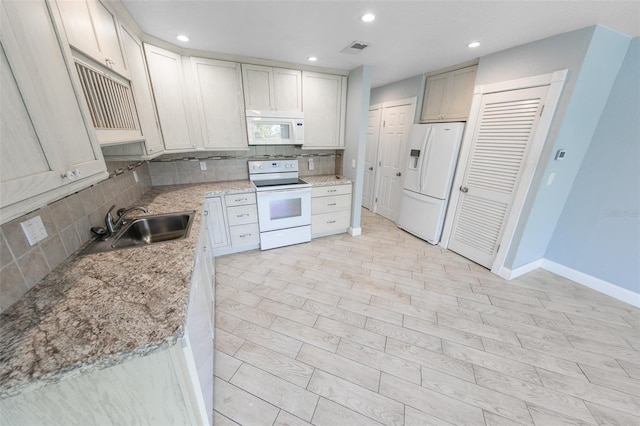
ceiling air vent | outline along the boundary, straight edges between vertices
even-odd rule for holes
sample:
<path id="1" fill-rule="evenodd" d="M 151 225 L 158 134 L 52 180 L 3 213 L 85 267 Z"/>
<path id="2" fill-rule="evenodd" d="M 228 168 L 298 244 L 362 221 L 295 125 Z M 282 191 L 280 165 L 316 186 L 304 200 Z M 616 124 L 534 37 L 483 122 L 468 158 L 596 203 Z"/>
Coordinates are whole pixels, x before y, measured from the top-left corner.
<path id="1" fill-rule="evenodd" d="M 343 53 L 355 55 L 359 54 L 365 49 L 370 46 L 370 43 L 359 41 L 355 41 L 351 43 L 341 51 Z"/>

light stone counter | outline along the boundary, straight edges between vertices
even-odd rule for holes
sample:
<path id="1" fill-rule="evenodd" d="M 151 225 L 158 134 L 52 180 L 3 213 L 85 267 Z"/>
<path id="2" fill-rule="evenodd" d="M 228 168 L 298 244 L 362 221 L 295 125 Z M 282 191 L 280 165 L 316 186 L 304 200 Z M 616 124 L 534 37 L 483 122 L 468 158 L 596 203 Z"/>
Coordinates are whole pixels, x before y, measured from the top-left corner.
<path id="1" fill-rule="evenodd" d="M 196 244 L 199 236 L 201 211 L 206 194 L 213 194 L 254 191 L 248 180 L 151 188 L 136 204 L 147 207 L 150 214 L 192 210 L 197 211 L 187 239 L 144 247 L 82 256 L 72 255 L 25 294 L 23 298 L 0 315 L 0 399 L 98 369 L 105 368 L 173 346 L 184 332 Z"/>
<path id="2" fill-rule="evenodd" d="M 302 179 L 309 183 L 313 186 L 326 186 L 346 184 L 352 183 L 352 180 L 344 176 L 338 175 L 322 175 L 320 176 L 301 176 L 301 180 Z"/>

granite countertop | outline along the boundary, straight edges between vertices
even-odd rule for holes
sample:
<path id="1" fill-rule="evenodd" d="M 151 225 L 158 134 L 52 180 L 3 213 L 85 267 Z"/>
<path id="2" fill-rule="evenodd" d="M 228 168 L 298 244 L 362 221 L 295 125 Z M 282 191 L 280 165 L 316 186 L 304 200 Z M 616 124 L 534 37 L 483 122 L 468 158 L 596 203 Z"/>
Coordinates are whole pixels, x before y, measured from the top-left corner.
<path id="1" fill-rule="evenodd" d="M 205 197 L 231 193 L 254 192 L 253 186 L 248 180 L 154 187 L 135 203 L 147 208 L 150 214 L 195 210 L 196 214 L 189 234 L 186 239 L 137 248 L 82 256 L 72 255 L 25 294 L 22 299 L 0 314 L 0 398 L 11 396 L 98 369 L 104 368 L 172 346 L 183 336 L 189 297 L 195 251 L 200 229 L 201 212 Z M 303 177 L 314 186 L 320 186 L 352 183 L 348 178 L 330 175 Z"/>
<path id="2" fill-rule="evenodd" d="M 302 179 L 309 183 L 313 186 L 325 186 L 347 184 L 352 183 L 352 180 L 344 176 L 340 175 L 322 175 L 320 176 L 301 176 L 301 180 Z"/>
<path id="3" fill-rule="evenodd" d="M 126 360 L 172 346 L 183 336 L 202 207 L 206 195 L 254 191 L 250 182 L 246 180 L 226 182 L 154 187 L 135 204 L 147 207 L 150 214 L 189 210 L 196 210 L 196 215 L 187 239 L 138 248 L 94 254 L 82 257 L 75 254 L 71 256 L 25 294 L 23 298 L 0 315 L 0 398 L 14 395 L 90 371 L 118 364 Z"/>

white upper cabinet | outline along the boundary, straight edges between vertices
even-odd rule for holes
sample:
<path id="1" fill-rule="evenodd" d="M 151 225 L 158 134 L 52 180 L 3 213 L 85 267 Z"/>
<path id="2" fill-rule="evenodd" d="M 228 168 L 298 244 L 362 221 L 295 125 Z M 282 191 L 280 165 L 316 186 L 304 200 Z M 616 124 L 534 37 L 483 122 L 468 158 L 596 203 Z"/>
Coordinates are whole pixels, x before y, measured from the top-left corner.
<path id="1" fill-rule="evenodd" d="M 68 41 L 74 48 L 105 66 L 127 77 L 128 71 L 118 36 L 118 26 L 115 16 L 99 0 L 58 0 L 57 3 L 63 22 Z"/>
<path id="2" fill-rule="evenodd" d="M 0 110 L 1 123 L 0 136 L 0 224 L 54 200 L 64 197 L 107 177 L 105 163 L 94 135 L 88 131 L 56 33 L 46 5 L 44 1 L 0 2 L 1 23 L 0 28 L 0 75 L 2 91 Z"/>
<path id="3" fill-rule="evenodd" d="M 246 64 L 242 64 L 242 72 L 246 109 L 265 111 L 302 111 L 302 82 L 301 71 L 281 68 L 276 68 Z"/>
<path id="4" fill-rule="evenodd" d="M 154 156 L 164 151 L 164 145 L 157 118 L 150 84 L 144 57 L 144 51 L 141 43 L 138 38 L 130 33 L 123 27 L 121 27 L 121 32 L 123 44 L 123 48 L 129 67 L 131 87 L 135 101 L 139 121 L 144 141 L 145 152 L 146 156 Z"/>
<path id="5" fill-rule="evenodd" d="M 477 66 L 472 66 L 428 77 L 425 89 L 421 118 L 420 122 L 456 121 L 465 121 L 468 117 L 471 102 L 473 94 Z"/>
<path id="6" fill-rule="evenodd" d="M 240 64 L 231 62 L 199 58 L 191 58 L 191 62 L 194 81 L 194 100 L 201 127 L 204 149 L 248 149 L 247 133 L 245 119 L 245 112 L 242 87 L 242 78 Z"/>
<path id="7" fill-rule="evenodd" d="M 188 99 L 181 56 L 175 53 L 145 43 L 144 48 L 146 55 L 152 87 L 166 150 L 192 150 L 196 148 L 196 144 L 192 140 L 188 129 L 192 126 L 189 113 Z"/>
<path id="8" fill-rule="evenodd" d="M 310 148 L 314 149 L 323 148 L 333 149 L 344 147 L 345 112 L 346 106 L 346 90 L 347 80 L 345 76 L 302 71 L 303 85 L 303 109 L 305 118 L 304 143 L 303 148 Z"/>

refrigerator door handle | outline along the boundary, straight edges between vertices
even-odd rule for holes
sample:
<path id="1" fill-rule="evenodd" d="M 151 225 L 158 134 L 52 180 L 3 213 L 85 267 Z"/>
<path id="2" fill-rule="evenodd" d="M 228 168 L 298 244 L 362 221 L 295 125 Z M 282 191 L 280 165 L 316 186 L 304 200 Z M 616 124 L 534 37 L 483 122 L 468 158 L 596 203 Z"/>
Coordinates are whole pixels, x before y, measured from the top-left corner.
<path id="1" fill-rule="evenodd" d="M 427 149 L 431 140 L 431 136 L 433 131 L 433 127 L 429 127 L 425 135 L 421 148 L 421 153 L 419 163 L 418 181 L 419 185 L 419 192 L 423 193 L 423 174 L 424 172 L 427 154 Z"/>

